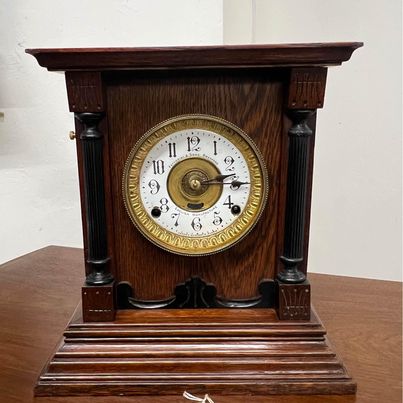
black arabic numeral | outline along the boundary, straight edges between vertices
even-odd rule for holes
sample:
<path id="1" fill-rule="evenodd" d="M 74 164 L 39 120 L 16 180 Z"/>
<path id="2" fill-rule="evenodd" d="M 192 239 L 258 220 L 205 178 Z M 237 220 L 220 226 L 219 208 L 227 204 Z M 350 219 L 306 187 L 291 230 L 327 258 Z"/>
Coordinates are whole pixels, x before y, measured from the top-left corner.
<path id="1" fill-rule="evenodd" d="M 177 226 L 179 225 L 178 222 L 180 214 L 181 213 L 172 213 L 171 218 L 175 220 L 175 221 L 174 225 Z"/>
<path id="2" fill-rule="evenodd" d="M 187 141 L 188 147 L 187 151 L 189 152 L 192 151 L 200 151 L 200 147 L 198 147 L 198 146 L 200 142 L 200 138 L 196 136 L 191 136 L 193 137 L 187 137 Z"/>
<path id="3" fill-rule="evenodd" d="M 231 209 L 231 208 L 234 204 L 231 200 L 231 195 L 228 195 L 228 196 L 225 200 L 223 204 L 224 205 L 228 206 L 229 209 Z"/>
<path id="4" fill-rule="evenodd" d="M 191 225 L 195 232 L 196 231 L 200 231 L 202 227 L 202 225 L 200 221 L 200 217 L 196 217 L 192 220 Z"/>
<path id="5" fill-rule="evenodd" d="M 160 208 L 162 212 L 166 213 L 169 210 L 168 201 L 166 198 L 161 198 L 160 202 L 161 204 Z"/>
<path id="6" fill-rule="evenodd" d="M 162 160 L 154 160 L 153 162 L 153 166 L 154 174 L 163 174 L 165 170 L 164 165 L 164 161 Z"/>
<path id="7" fill-rule="evenodd" d="M 234 167 L 232 166 L 235 161 L 231 156 L 227 156 L 226 158 L 225 156 L 224 163 L 228 166 L 224 169 L 227 171 L 233 171 L 234 169 Z"/>
<path id="8" fill-rule="evenodd" d="M 153 179 L 149 181 L 148 186 L 151 188 L 150 193 L 154 195 L 157 194 L 160 188 L 160 186 L 158 182 L 155 180 Z"/>
<path id="9" fill-rule="evenodd" d="M 213 223 L 214 225 L 219 226 L 222 222 L 223 221 L 221 217 L 218 215 L 221 213 L 217 212 L 214 212 L 214 216 Z"/>

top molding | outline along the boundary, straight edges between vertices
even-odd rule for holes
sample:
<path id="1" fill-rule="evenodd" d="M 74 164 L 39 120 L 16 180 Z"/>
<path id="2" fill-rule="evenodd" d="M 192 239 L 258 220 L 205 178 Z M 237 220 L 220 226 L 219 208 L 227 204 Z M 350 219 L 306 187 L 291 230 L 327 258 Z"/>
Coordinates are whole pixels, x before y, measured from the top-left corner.
<path id="1" fill-rule="evenodd" d="M 362 46 L 363 42 L 347 42 L 343 43 L 288 44 L 274 45 L 252 45 L 218 46 L 173 47 L 133 48 L 65 48 L 43 49 L 26 49 L 26 52 L 34 56 L 40 65 L 51 71 L 70 71 L 74 70 L 83 71 L 120 70 L 124 69 L 145 70 L 172 69 L 201 69 L 224 68 L 294 67 L 299 66 L 326 66 L 339 65 L 343 62 L 349 60 L 354 50 Z"/>

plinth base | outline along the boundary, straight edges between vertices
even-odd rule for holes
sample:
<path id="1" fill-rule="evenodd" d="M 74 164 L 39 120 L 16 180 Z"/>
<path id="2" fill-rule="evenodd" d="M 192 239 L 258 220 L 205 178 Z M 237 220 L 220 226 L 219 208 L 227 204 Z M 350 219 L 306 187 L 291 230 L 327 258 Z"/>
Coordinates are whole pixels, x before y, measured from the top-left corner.
<path id="1" fill-rule="evenodd" d="M 342 363 L 331 349 L 325 337 L 325 330 L 313 311 L 309 321 L 279 321 L 274 310 L 264 309 L 157 310 L 153 311 L 138 310 L 118 311 L 116 321 L 108 323 L 83 323 L 78 310 L 64 334 L 64 339 L 38 379 L 35 389 L 35 396 L 100 395 L 180 395 L 186 390 L 193 394 L 262 395 L 277 394 L 354 394 L 357 386 L 348 375 Z"/>

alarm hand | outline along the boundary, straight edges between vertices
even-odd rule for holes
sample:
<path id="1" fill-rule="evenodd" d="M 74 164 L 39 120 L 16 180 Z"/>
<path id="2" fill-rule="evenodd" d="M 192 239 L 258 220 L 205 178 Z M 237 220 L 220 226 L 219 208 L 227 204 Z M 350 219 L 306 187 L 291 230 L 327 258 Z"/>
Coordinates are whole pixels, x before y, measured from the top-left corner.
<path id="1" fill-rule="evenodd" d="M 219 183 L 223 183 L 224 179 L 225 179 L 228 177 L 235 176 L 235 174 L 233 173 L 231 174 L 224 175 L 220 174 L 215 177 L 211 179 L 206 180 L 202 182 L 201 183 L 201 184 L 205 184 L 214 183 L 214 184 Z"/>

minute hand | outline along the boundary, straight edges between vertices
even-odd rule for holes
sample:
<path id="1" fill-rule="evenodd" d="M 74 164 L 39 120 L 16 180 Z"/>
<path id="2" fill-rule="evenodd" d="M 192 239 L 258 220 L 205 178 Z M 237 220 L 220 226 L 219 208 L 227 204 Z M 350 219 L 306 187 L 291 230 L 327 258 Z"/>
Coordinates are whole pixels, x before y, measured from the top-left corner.
<path id="1" fill-rule="evenodd" d="M 235 176 L 234 172 L 233 174 L 229 174 L 225 175 L 220 174 L 215 177 L 214 178 L 203 181 L 202 184 L 211 184 L 209 183 L 218 184 L 222 184 L 224 180 L 225 179 L 232 176 Z"/>

